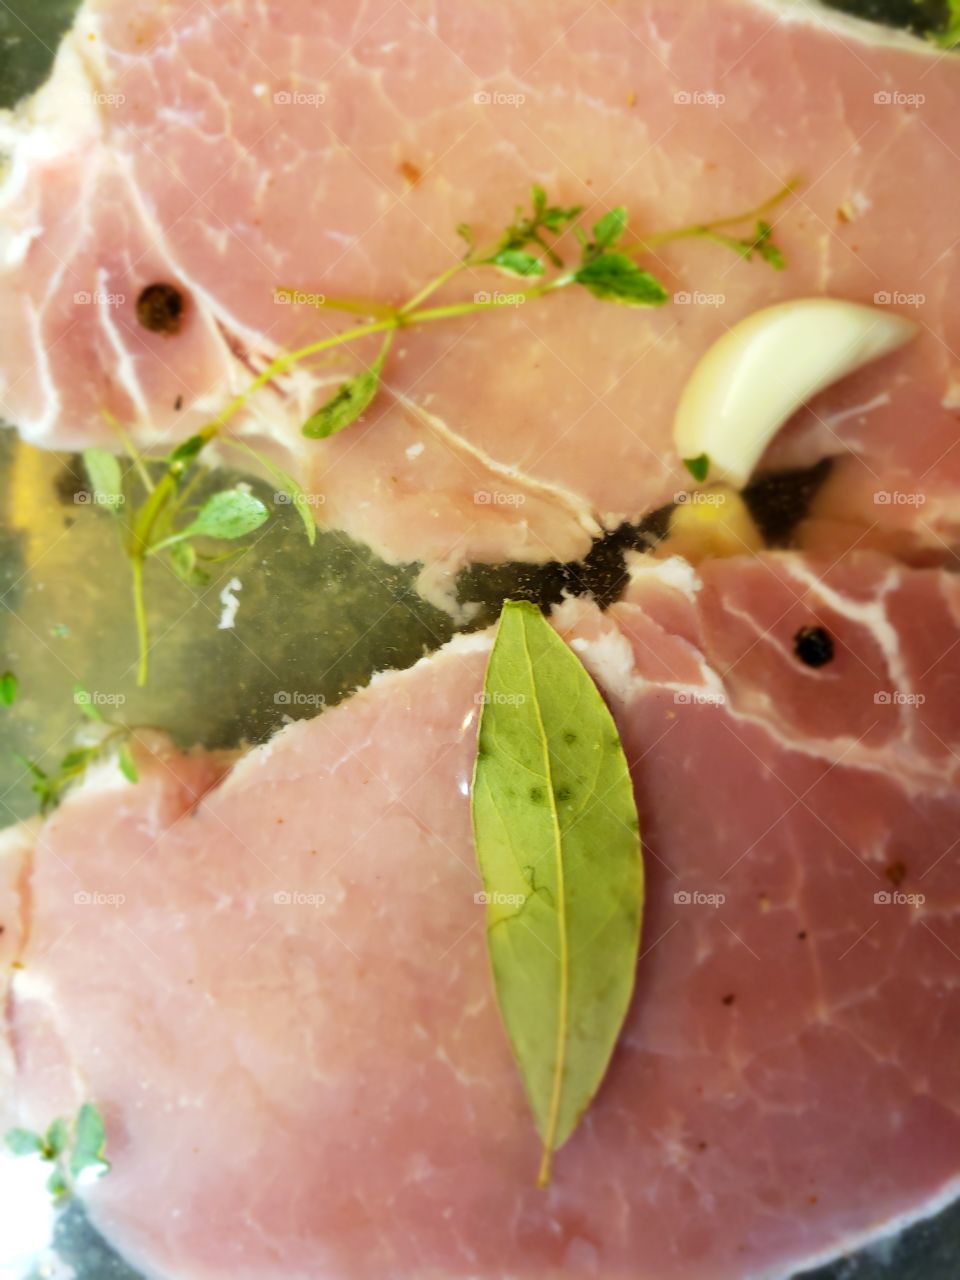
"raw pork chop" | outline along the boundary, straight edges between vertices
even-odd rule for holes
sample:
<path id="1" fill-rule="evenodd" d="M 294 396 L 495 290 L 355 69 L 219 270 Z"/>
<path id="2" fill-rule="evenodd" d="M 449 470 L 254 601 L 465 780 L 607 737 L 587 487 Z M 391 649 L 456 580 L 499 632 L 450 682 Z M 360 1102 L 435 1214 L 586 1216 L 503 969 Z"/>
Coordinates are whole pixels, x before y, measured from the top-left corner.
<path id="1" fill-rule="evenodd" d="M 957 692 L 960 681 L 960 589 L 945 573 L 897 568 L 866 553 L 825 571 L 791 556 L 707 564 L 700 578 L 679 559 L 635 568 L 627 599 L 604 616 L 582 601 L 564 604 L 557 622 L 600 681 L 615 711 L 634 773 L 647 853 L 649 896 L 635 1005 L 601 1094 L 558 1159 L 549 1190 L 534 1187 L 539 1148 L 491 994 L 467 800 L 488 633 L 461 638 L 406 672 L 382 675 L 345 705 L 284 730 L 244 759 L 196 805 L 184 782 L 197 763 L 143 754 L 138 788 L 106 773 L 70 797 L 34 836 L 28 933 L 7 1024 L 18 1062 L 17 1121 L 36 1125 L 92 1096 L 105 1112 L 113 1170 L 87 1196 L 92 1219 L 147 1275 L 179 1280 L 493 1280 L 731 1280 L 779 1276 L 924 1214 L 960 1190 L 960 914 Z M 835 641 L 834 661 L 814 671 L 793 654 L 794 633 L 819 624 Z"/>
<path id="2" fill-rule="evenodd" d="M 841 481 L 819 514 L 903 529 L 901 540 L 943 550 L 956 535 L 960 457 L 956 226 L 960 64 L 916 41 L 803 6 L 732 0 L 623 0 L 615 6 L 497 0 L 486 5 L 288 0 L 213 5 L 186 0 L 88 0 L 61 49 L 51 83 L 1 130 L 12 159 L 3 189 L 0 409 L 32 441 L 59 447 L 116 440 L 100 415 L 108 408 L 146 444 L 184 436 L 206 421 L 274 355 L 344 325 L 324 313 L 273 301 L 276 286 L 402 301 L 462 253 L 453 227 L 469 221 L 484 240 L 495 237 L 536 179 L 563 203 L 586 203 L 588 219 L 622 201 L 640 231 L 673 226 L 750 208 L 798 174 L 805 187 L 773 217 L 790 265 L 781 275 L 711 244 L 683 241 L 663 248 L 653 264 L 678 300 L 653 314 L 568 295 L 407 333 L 388 364 L 387 389 L 359 424 L 329 442 L 306 442 L 298 431 L 309 410 L 375 347 L 318 364 L 265 389 L 236 428 L 272 446 L 325 500 L 318 517 L 365 540 L 384 556 L 455 567 L 472 559 L 566 560 L 584 554 L 591 534 L 663 503 L 687 480 L 669 440 L 677 394 L 703 349 L 746 312 L 783 298 L 825 293 L 896 306 L 921 319 L 923 335 L 912 347 L 818 398 L 769 457 L 770 464 L 842 455 Z M 135 319 L 139 291 L 158 280 L 179 286 L 188 305 L 178 334 L 149 333 Z M 466 282 L 464 292 L 518 287 L 488 272 Z"/>

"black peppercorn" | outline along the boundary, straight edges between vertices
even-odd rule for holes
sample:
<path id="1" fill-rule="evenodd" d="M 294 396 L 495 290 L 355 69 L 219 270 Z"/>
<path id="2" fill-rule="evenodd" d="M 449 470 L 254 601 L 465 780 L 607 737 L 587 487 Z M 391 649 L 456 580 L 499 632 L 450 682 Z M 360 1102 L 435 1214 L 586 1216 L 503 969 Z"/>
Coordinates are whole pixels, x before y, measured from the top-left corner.
<path id="1" fill-rule="evenodd" d="M 137 297 L 136 312 L 139 323 L 149 331 L 168 335 L 177 333 L 181 326 L 185 310 L 186 302 L 184 295 L 179 288 L 172 284 L 160 282 L 146 286 Z"/>
<path id="2" fill-rule="evenodd" d="M 830 662 L 834 656 L 834 645 L 832 637 L 823 626 L 804 626 L 794 636 L 794 652 L 804 664 L 814 668 L 818 668 Z"/>

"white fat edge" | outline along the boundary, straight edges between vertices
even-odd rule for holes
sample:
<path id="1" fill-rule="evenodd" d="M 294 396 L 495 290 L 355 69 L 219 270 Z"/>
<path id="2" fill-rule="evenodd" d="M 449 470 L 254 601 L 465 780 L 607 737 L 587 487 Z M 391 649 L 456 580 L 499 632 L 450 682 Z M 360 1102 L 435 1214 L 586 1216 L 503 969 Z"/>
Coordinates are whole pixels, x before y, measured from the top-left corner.
<path id="1" fill-rule="evenodd" d="M 7 827 L 0 829 L 0 860 L 11 858 L 18 858 L 30 852 L 42 823 L 42 819 L 35 817 Z"/>
<path id="2" fill-rule="evenodd" d="M 683 594 L 689 601 L 694 602 L 703 585 L 702 580 L 693 565 L 683 557 L 678 555 L 664 559 L 654 560 L 647 553 L 632 551 L 625 557 L 629 577 L 628 590 L 630 585 L 641 584 L 652 577 Z M 625 594 L 620 597 L 621 602 L 630 603 Z"/>
<path id="3" fill-rule="evenodd" d="M 224 630 L 233 629 L 240 602 L 239 596 L 235 594 L 242 589 L 242 582 L 239 578 L 234 576 L 228 582 L 220 592 L 219 599 L 222 607 L 217 630 Z"/>
<path id="4" fill-rule="evenodd" d="M 70 1085 L 74 1100 L 73 1110 L 77 1110 L 84 1100 L 89 1097 L 89 1090 L 82 1074 L 67 1049 L 71 1042 L 68 1029 L 62 1024 L 61 1007 L 62 993 L 54 981 L 42 971 L 43 955 L 36 961 L 14 970 L 10 982 L 10 995 L 16 1005 L 37 1004 L 46 1011 L 45 1015 L 57 1033 L 57 1038 L 64 1051 L 64 1060 L 70 1075 Z M 62 931 L 61 940 L 67 936 L 71 927 L 68 923 Z"/>
<path id="5" fill-rule="evenodd" d="M 145 421 L 149 420 L 150 412 L 136 372 L 136 360 L 127 347 L 111 314 L 112 308 L 107 302 L 101 301 L 96 304 L 97 317 L 116 358 L 115 371 L 121 385 L 135 407 L 140 418 Z M 109 292 L 106 272 L 101 267 L 97 272 L 97 287 L 102 300 Z"/>
<path id="6" fill-rule="evenodd" d="M 698 682 L 651 680 L 637 673 L 632 645 L 615 623 L 599 637 L 574 637 L 569 643 L 602 686 L 624 703 L 651 691 L 682 693 L 725 700 L 724 682 L 699 649 L 684 637 L 672 634 L 671 639 L 683 647 L 696 659 L 700 678 Z M 681 556 L 673 556 L 660 561 L 638 552 L 627 555 L 629 585 L 617 602 L 642 608 L 642 604 L 628 599 L 629 587 L 652 579 L 682 595 L 687 601 L 694 603 L 703 584 L 695 568 Z"/>
<path id="7" fill-rule="evenodd" d="M 646 687 L 646 683 L 638 678 L 635 671 L 633 651 L 625 636 L 618 631 L 608 631 L 597 637 L 572 636 L 568 641 L 570 647 L 581 659 L 590 672 L 606 691 L 625 703 Z"/>
<path id="8" fill-rule="evenodd" d="M 597 637 L 573 637 L 569 643 L 601 685 L 603 689 L 625 704 L 651 691 L 673 694 L 685 694 L 699 698 L 716 699 L 720 705 L 727 700 L 722 679 L 704 659 L 702 654 L 681 637 L 672 636 L 673 641 L 687 648 L 698 660 L 700 679 L 697 683 L 682 681 L 651 680 L 636 671 L 633 649 L 628 639 L 619 631 L 609 631 Z"/>
<path id="9" fill-rule="evenodd" d="M 73 163 L 78 155 L 88 154 L 103 134 L 102 118 L 93 98 L 90 78 L 82 59 L 68 38 L 60 46 L 51 76 L 38 91 L 11 110 L 0 111 L 0 150 L 5 160 L 0 187 L 0 210 L 7 211 L 29 193 L 35 168 L 48 166 L 64 156 Z M 10 269 L 21 263 L 31 242 L 43 232 L 42 224 L 27 221 L 22 225 L 8 217 L 0 234 L 0 268 Z"/>
<path id="10" fill-rule="evenodd" d="M 424 656 L 411 666 L 403 669 L 385 669 L 374 674 L 368 684 L 351 694 L 330 711 L 362 703 L 373 695 L 378 696 L 383 687 L 396 685 L 401 689 L 421 667 L 433 665 L 445 657 L 467 657 L 476 653 L 489 653 L 492 648 L 495 628 L 491 627 L 481 631 L 457 634 L 441 648 Z M 216 789 L 218 794 L 227 793 L 235 787 L 244 785 L 247 776 L 265 765 L 277 748 L 310 732 L 310 727 L 323 712 L 322 707 L 315 716 L 290 721 L 277 730 L 268 741 L 253 748 L 238 760 Z M 360 747 L 347 754 L 356 755 Z"/>
<path id="11" fill-rule="evenodd" d="M 162 788 L 150 788 L 149 807 L 144 804 L 145 791 L 126 777 L 120 768 L 119 754 L 114 753 L 90 763 L 79 781 L 66 792 L 60 805 L 60 811 L 67 809 L 75 800 L 109 796 L 113 798 L 113 812 L 122 814 L 125 810 L 136 816 L 138 830 L 153 840 L 170 825 L 165 809 L 166 791 Z M 39 834 L 42 841 L 42 829 Z"/>
<path id="12" fill-rule="evenodd" d="M 439 610 L 448 614 L 457 625 L 465 625 L 476 615 L 480 606 L 478 602 L 461 602 L 457 595 L 457 575 L 467 562 L 465 547 L 460 546 L 445 557 L 425 566 L 417 576 L 414 586 L 421 598 Z"/>
<path id="13" fill-rule="evenodd" d="M 55 1275 L 65 1278 L 65 1272 L 46 1270 L 44 1254 L 52 1246 L 57 1210 L 46 1184 L 52 1167 L 38 1155 L 16 1156 L 0 1148 L 0 1202 L 4 1207 L 4 1229 L 0 1238 L 0 1280 L 13 1280 L 26 1274 Z"/>
<path id="14" fill-rule="evenodd" d="M 780 22 L 818 27 L 839 35 L 850 36 L 862 44 L 883 48 L 894 48 L 936 60 L 943 56 L 943 51 L 931 42 L 897 29 L 888 27 L 805 0 L 750 0 L 754 7 L 776 14 Z"/>
<path id="15" fill-rule="evenodd" d="M 878 1221 L 870 1226 L 848 1234 L 827 1248 L 792 1258 L 786 1271 L 781 1267 L 752 1273 L 744 1280 L 791 1280 L 796 1274 L 820 1267 L 850 1253 L 861 1250 L 875 1251 L 890 1246 L 903 1231 L 917 1223 L 933 1217 L 953 1204 L 960 1196 L 960 1174 L 944 1185 L 943 1190 L 913 1208 L 893 1217 Z"/>
<path id="16" fill-rule="evenodd" d="M 60 416 L 62 401 L 59 388 L 53 376 L 50 361 L 50 352 L 43 333 L 40 315 L 33 303 L 27 300 L 26 316 L 31 338 L 32 350 L 36 356 L 34 369 L 43 389 L 43 409 L 40 416 L 27 421 L 21 421 L 18 430 L 23 439 L 28 442 L 41 441 L 53 430 Z M 0 375 L 0 385 L 10 385 Z"/>

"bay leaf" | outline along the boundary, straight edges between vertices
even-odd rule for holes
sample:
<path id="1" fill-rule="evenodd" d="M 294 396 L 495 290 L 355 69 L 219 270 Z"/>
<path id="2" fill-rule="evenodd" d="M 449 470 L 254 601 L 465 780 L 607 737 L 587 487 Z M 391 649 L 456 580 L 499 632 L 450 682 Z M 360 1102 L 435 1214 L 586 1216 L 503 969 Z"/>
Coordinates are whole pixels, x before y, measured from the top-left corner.
<path id="1" fill-rule="evenodd" d="M 630 1003 L 637 961 L 644 890 L 639 824 L 628 766 L 614 721 L 586 669 L 532 603 L 507 601 L 502 612 L 486 675 L 472 798 L 472 818 L 477 857 L 485 888 L 487 939 L 498 1003 L 543 1146 L 538 1183 L 549 1182 L 553 1152 L 568 1139 L 603 1079 Z"/>

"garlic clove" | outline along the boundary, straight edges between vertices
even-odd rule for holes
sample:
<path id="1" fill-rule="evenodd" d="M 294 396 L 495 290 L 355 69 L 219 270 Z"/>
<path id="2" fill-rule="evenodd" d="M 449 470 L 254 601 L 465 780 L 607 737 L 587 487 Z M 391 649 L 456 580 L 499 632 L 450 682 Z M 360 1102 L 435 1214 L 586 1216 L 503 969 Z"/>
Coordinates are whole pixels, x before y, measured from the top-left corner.
<path id="1" fill-rule="evenodd" d="M 919 332 L 917 323 L 895 313 L 831 297 L 794 300 L 759 310 L 738 323 L 708 349 L 695 368 L 682 392 L 674 423 L 674 441 L 681 458 L 709 457 L 709 480 L 722 480 L 739 487 L 747 481 L 771 439 L 801 405 L 831 384 L 864 365 L 902 346 Z"/>

